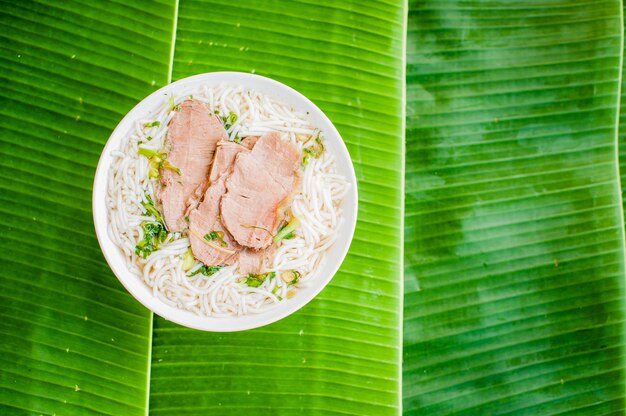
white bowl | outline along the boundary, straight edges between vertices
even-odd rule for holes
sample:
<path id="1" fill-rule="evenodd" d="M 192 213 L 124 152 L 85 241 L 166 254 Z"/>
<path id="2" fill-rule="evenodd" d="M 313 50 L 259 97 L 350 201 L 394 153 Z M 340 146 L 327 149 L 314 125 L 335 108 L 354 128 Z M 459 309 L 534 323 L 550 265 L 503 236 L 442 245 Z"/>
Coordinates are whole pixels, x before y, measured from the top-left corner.
<path id="1" fill-rule="evenodd" d="M 356 179 L 350 156 L 344 143 L 337 130 L 328 118 L 317 106 L 304 96 L 290 87 L 268 78 L 252 74 L 232 72 L 216 72 L 197 75 L 179 80 L 156 91 L 137 104 L 122 120 L 115 129 L 106 144 L 99 161 L 95 177 L 93 191 L 93 211 L 96 234 L 103 253 L 109 265 L 119 280 L 132 295 L 147 308 L 166 319 L 188 327 L 208 331 L 224 332 L 246 330 L 270 324 L 290 315 L 308 303 L 326 286 L 338 270 L 348 251 L 355 230 L 358 204 Z M 310 285 L 299 289 L 295 297 L 284 301 L 262 313 L 237 317 L 220 318 L 199 316 L 191 312 L 170 306 L 153 296 L 150 288 L 126 267 L 122 251 L 112 242 L 107 232 L 108 214 L 105 199 L 109 169 L 112 161 L 111 152 L 120 147 L 121 141 L 127 138 L 136 121 L 162 104 L 164 95 L 172 94 L 179 96 L 191 94 L 202 85 L 213 86 L 224 83 L 244 86 L 261 92 L 302 112 L 308 112 L 312 124 L 321 129 L 324 134 L 327 149 L 335 155 L 338 172 L 344 176 L 349 183 L 350 188 L 343 201 L 343 221 L 337 230 L 338 239 L 328 251 L 320 265 L 308 279 Z"/>

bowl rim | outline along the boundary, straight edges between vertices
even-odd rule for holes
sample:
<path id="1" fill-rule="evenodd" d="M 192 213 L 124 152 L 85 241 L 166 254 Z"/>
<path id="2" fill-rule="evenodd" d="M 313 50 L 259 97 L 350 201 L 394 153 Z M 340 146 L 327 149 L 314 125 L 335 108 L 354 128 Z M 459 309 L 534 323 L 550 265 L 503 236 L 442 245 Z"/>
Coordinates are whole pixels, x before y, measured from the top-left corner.
<path id="1" fill-rule="evenodd" d="M 139 101 L 119 122 L 107 140 L 100 155 L 94 177 L 92 196 L 92 211 L 95 231 L 102 252 L 111 270 L 127 291 L 146 308 L 165 319 L 186 327 L 210 332 L 232 332 L 253 329 L 274 323 L 293 314 L 319 295 L 335 275 L 344 261 L 353 240 L 356 227 L 358 211 L 358 187 L 353 163 L 345 143 L 335 126 L 322 110 L 304 95 L 293 88 L 270 78 L 254 74 L 230 71 L 222 71 L 198 74 L 181 79 L 160 88 Z M 311 117 L 320 119 L 326 137 L 333 137 L 336 163 L 349 162 L 343 171 L 350 186 L 344 198 L 342 219 L 345 223 L 338 226 L 337 233 L 340 227 L 346 227 L 330 250 L 337 250 L 334 263 L 329 264 L 327 273 L 321 277 L 317 271 L 311 277 L 315 279 L 301 296 L 297 296 L 258 314 L 250 314 L 239 317 L 213 317 L 201 316 L 189 311 L 171 306 L 154 296 L 151 289 L 124 265 L 119 265 L 114 252 L 122 259 L 122 252 L 113 242 L 108 235 L 108 211 L 105 200 L 107 189 L 112 150 L 116 149 L 136 120 L 151 109 L 150 103 L 165 94 L 174 93 L 176 89 L 194 86 L 238 83 L 248 88 L 277 91 L 276 95 L 263 91 L 264 95 L 276 96 L 282 94 L 290 97 L 293 107 L 306 107 Z"/>

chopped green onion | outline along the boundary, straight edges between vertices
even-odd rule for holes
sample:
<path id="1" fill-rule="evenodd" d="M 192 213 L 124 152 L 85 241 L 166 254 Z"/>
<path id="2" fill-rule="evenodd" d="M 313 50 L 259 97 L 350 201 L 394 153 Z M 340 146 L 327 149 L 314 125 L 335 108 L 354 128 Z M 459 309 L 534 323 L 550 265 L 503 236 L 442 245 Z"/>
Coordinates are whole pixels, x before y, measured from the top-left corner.
<path id="1" fill-rule="evenodd" d="M 185 272 L 189 271 L 194 265 L 195 263 L 195 259 L 192 252 L 191 248 L 189 248 L 185 253 L 183 256 L 183 263 L 182 267 Z"/>
<path id="2" fill-rule="evenodd" d="M 194 276 L 200 273 L 205 276 L 209 277 L 218 272 L 222 267 L 223 266 L 208 266 L 204 265 L 199 268 L 195 271 L 190 274 L 186 276 L 190 277 Z"/>
<path id="3" fill-rule="evenodd" d="M 160 158 L 161 155 L 156 151 L 151 149 L 140 147 L 138 147 L 138 154 L 144 156 L 149 159 L 156 158 Z"/>
<path id="4" fill-rule="evenodd" d="M 212 231 L 209 233 L 204 235 L 204 239 L 208 241 L 218 241 L 222 247 L 227 247 L 228 245 L 224 240 L 224 233 L 221 231 Z"/>
<path id="5" fill-rule="evenodd" d="M 237 121 L 238 117 L 235 113 L 231 112 L 230 111 L 228 116 L 222 116 L 221 119 L 224 125 L 224 128 L 228 130 Z M 220 114 L 217 112 L 216 110 L 216 114 Z"/>
<path id="6" fill-rule="evenodd" d="M 309 162 L 310 157 L 319 158 L 325 149 L 321 140 L 318 136 L 315 140 L 316 145 L 309 147 L 303 149 L 304 156 L 301 164 L 303 168 L 307 166 Z"/>
<path id="7" fill-rule="evenodd" d="M 281 279 L 286 283 L 291 286 L 297 283 L 301 277 L 301 273 L 296 270 L 292 270 L 290 271 L 286 271 L 281 274 Z"/>
<path id="8" fill-rule="evenodd" d="M 160 164 L 160 168 L 163 169 L 168 169 L 173 171 L 179 175 L 180 176 L 182 175 L 181 170 L 171 164 L 168 160 L 162 160 L 162 161 Z"/>
<path id="9" fill-rule="evenodd" d="M 247 286 L 256 288 L 260 286 L 263 283 L 264 279 L 262 280 L 256 278 L 255 275 L 248 275 L 245 279 L 245 283 Z"/>
<path id="10" fill-rule="evenodd" d="M 175 104 L 175 101 L 174 96 L 172 93 L 169 98 L 169 110 L 170 112 L 175 110 L 176 111 L 180 111 L 181 109 L 180 105 Z"/>
<path id="11" fill-rule="evenodd" d="M 303 159 L 301 165 L 301 167 L 304 171 L 304 168 L 308 165 L 309 161 L 309 155 L 305 153 L 305 156 L 304 154 Z"/>
<path id="12" fill-rule="evenodd" d="M 281 301 L 284 299 L 279 295 L 277 293 L 280 289 L 279 285 L 278 287 L 277 285 L 272 291 L 271 293 L 275 295 L 279 301 Z"/>
<path id="13" fill-rule="evenodd" d="M 171 164 L 166 158 L 167 154 L 163 152 L 160 153 L 154 150 L 142 147 L 138 147 L 138 154 L 146 157 L 149 161 L 149 178 L 159 178 L 159 169 L 168 169 L 173 171 L 180 175 L 182 174 L 180 170 L 176 167 Z"/>
<path id="14" fill-rule="evenodd" d="M 164 242 L 167 239 L 168 233 L 164 225 L 158 221 L 142 221 L 141 226 L 145 237 L 136 246 L 135 253 L 145 258 L 153 252 L 159 250 L 159 244 Z"/>
<path id="15" fill-rule="evenodd" d="M 313 149 L 309 148 L 306 148 L 303 150 L 306 155 L 312 156 L 317 158 L 318 156 L 317 152 Z"/>
<path id="16" fill-rule="evenodd" d="M 161 121 L 157 121 L 159 120 L 144 124 L 145 129 L 146 128 L 154 127 L 158 127 L 160 126 L 160 122 Z"/>
<path id="17" fill-rule="evenodd" d="M 295 216 L 290 222 L 283 226 L 273 238 L 273 242 L 278 242 L 284 239 L 290 239 L 294 237 L 293 232 L 297 229 L 300 224 L 298 219 Z"/>
<path id="18" fill-rule="evenodd" d="M 244 277 L 244 282 L 247 286 L 252 287 L 260 287 L 268 277 L 271 280 L 275 278 L 276 274 L 275 272 L 267 272 L 269 273 L 257 274 L 249 274 Z"/>
<path id="19" fill-rule="evenodd" d="M 301 273 L 299 271 L 295 270 L 293 270 L 292 273 L 294 274 L 294 278 L 290 285 L 294 285 L 295 284 L 299 281 L 301 277 Z"/>
<path id="20" fill-rule="evenodd" d="M 153 158 L 149 160 L 149 178 L 159 178 L 159 161 L 160 159 L 157 160 L 157 158 Z"/>
<path id="21" fill-rule="evenodd" d="M 165 227 L 163 218 L 159 212 L 156 208 L 154 202 L 150 196 L 146 194 L 146 201 L 141 202 L 142 206 L 146 209 L 146 213 L 155 217 L 155 219 Z"/>
<path id="22" fill-rule="evenodd" d="M 318 135 L 318 137 L 315 140 L 319 147 L 319 152 L 318 150 L 319 156 L 325 150 L 325 146 L 323 144 L 321 140 Z"/>

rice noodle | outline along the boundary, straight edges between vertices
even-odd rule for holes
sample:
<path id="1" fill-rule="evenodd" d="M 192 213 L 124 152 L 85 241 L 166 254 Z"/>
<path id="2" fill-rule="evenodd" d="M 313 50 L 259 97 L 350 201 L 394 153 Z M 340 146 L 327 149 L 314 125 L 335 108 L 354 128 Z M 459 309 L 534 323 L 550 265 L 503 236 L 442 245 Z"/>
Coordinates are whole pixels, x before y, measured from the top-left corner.
<path id="1" fill-rule="evenodd" d="M 325 150 L 318 158 L 310 157 L 303 172 L 299 187 L 294 193 L 290 210 L 300 223 L 292 239 L 284 239 L 279 242 L 266 272 L 276 272 L 276 278 L 268 278 L 258 287 L 250 287 L 243 283 L 244 276 L 237 273 L 237 264 L 224 267 L 210 277 L 199 274 L 191 277 L 187 275 L 201 267 L 198 261 L 188 273 L 183 270 L 183 256 L 189 247 L 189 239 L 182 233 L 173 233 L 153 252 L 145 259 L 135 254 L 135 247 L 143 238 L 142 221 L 150 220 L 141 204 L 148 197 L 157 202 L 158 181 L 148 178 L 148 160 L 138 154 L 138 146 L 156 150 L 167 148 L 167 126 L 175 113 L 170 107 L 169 97 L 164 97 L 163 104 L 144 119 L 139 120 L 119 149 L 112 152 L 113 160 L 109 174 L 106 200 L 109 216 L 108 232 L 111 239 L 124 253 L 128 269 L 152 289 L 153 295 L 169 305 L 190 311 L 203 316 L 224 317 L 260 313 L 293 296 L 299 287 L 306 286 L 314 271 L 323 259 L 325 251 L 336 241 L 336 230 L 342 218 L 341 203 L 348 189 L 345 179 L 336 172 L 334 156 Z M 204 102 L 212 112 L 227 116 L 231 111 L 239 117 L 227 130 L 230 140 L 275 131 L 281 132 L 284 139 L 303 147 L 297 135 L 313 136 L 320 133 L 307 119 L 306 115 L 275 101 L 261 93 L 238 86 L 220 86 L 213 88 L 203 86 L 192 98 Z M 280 278 L 282 271 L 297 270 L 302 275 L 297 284 L 290 286 Z M 154 121 L 159 121 L 160 126 L 146 127 Z M 178 104 L 189 97 L 185 96 L 174 100 Z"/>

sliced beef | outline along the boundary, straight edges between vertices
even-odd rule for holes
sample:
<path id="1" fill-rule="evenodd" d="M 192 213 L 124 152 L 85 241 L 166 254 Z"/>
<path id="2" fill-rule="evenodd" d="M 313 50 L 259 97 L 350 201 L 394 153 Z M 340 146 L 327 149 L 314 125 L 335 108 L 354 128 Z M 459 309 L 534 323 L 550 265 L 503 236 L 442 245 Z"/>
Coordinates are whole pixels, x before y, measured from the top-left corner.
<path id="1" fill-rule="evenodd" d="M 239 256 L 239 273 L 244 274 L 259 274 L 262 267 L 265 250 L 258 250 L 244 249 Z"/>
<path id="2" fill-rule="evenodd" d="M 261 274 L 268 265 L 267 262 L 268 258 L 274 254 L 275 245 L 271 245 L 265 249 L 257 250 L 246 248 L 241 251 L 239 255 L 239 273 L 244 274 Z"/>
<path id="3" fill-rule="evenodd" d="M 282 203 L 289 197 L 295 186 L 297 180 L 296 173 L 301 161 L 301 152 L 296 146 L 282 140 L 279 133 L 273 132 L 264 135 L 258 140 L 250 152 L 240 152 L 235 158 L 232 173 L 226 181 L 226 193 L 221 200 L 221 221 L 236 241 L 243 246 L 258 250 L 271 245 L 273 235 L 281 217 L 278 211 Z"/>
<path id="4" fill-rule="evenodd" d="M 169 169 L 161 169 L 161 190 L 158 196 L 163 208 L 163 215 L 169 231 L 174 232 L 182 231 L 187 225 L 184 216 L 190 204 L 199 199 L 206 189 L 209 170 L 217 144 L 221 140 L 227 140 L 227 134 L 218 118 L 210 114 L 208 109 L 204 103 L 194 100 L 187 100 L 181 104 L 181 108 L 172 119 L 169 125 L 168 136 L 170 147 L 168 157 L 169 163 L 181 170 L 181 176 Z"/>
<path id="5" fill-rule="evenodd" d="M 220 202 L 225 190 L 225 179 L 230 172 L 235 158 L 241 151 L 250 152 L 247 148 L 233 142 L 222 140 L 217 145 L 208 180 L 210 184 L 197 208 L 191 208 L 189 215 L 189 237 L 193 254 L 198 260 L 207 265 L 230 265 L 237 259 L 241 246 L 235 242 L 223 226 L 219 218 Z M 224 233 L 224 241 L 227 246 L 223 248 L 219 241 L 207 241 L 204 236 L 214 231 Z"/>
<path id="6" fill-rule="evenodd" d="M 248 136 L 243 139 L 241 144 L 250 150 L 251 150 L 259 139 L 259 137 L 257 136 Z"/>
<path id="7" fill-rule="evenodd" d="M 222 174 L 227 173 L 230 169 L 236 156 L 242 151 L 247 151 L 247 148 L 239 144 L 228 141 L 218 141 L 214 160 L 210 170 L 209 183 L 215 182 Z"/>
<path id="8" fill-rule="evenodd" d="M 219 218 L 219 204 L 225 190 L 224 175 L 211 184 L 204 195 L 204 198 L 197 208 L 191 211 L 189 215 L 189 238 L 193 254 L 196 259 L 207 265 L 230 265 L 237 259 L 237 255 L 241 248 L 224 228 Z M 223 232 L 223 241 L 227 244 L 224 248 L 219 241 L 208 241 L 203 237 L 212 232 Z"/>

